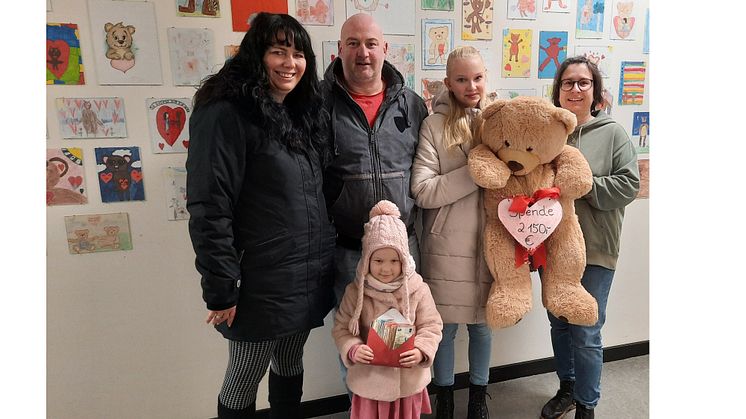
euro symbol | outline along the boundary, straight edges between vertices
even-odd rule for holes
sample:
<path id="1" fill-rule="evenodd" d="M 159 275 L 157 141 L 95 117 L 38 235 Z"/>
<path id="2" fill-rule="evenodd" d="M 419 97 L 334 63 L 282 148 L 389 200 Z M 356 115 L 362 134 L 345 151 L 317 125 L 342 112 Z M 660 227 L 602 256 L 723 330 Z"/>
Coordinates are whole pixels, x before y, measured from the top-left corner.
<path id="1" fill-rule="evenodd" d="M 528 235 L 524 240 L 525 244 L 529 247 L 531 247 L 535 244 L 534 243 L 532 239 L 533 235 Z"/>

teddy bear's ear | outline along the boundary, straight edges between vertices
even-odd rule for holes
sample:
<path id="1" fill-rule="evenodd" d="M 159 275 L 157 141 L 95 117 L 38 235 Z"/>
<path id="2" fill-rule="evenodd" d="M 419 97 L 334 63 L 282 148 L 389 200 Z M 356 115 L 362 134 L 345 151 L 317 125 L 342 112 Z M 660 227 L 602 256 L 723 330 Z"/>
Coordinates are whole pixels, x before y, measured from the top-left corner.
<path id="1" fill-rule="evenodd" d="M 108 32 L 115 26 L 112 23 L 108 22 L 107 22 L 104 27 L 106 32 Z"/>
<path id="2" fill-rule="evenodd" d="M 126 28 L 130 34 L 130 35 L 135 33 L 136 29 L 134 26 L 130 25 L 129 24 Z"/>
<path id="3" fill-rule="evenodd" d="M 498 99 L 493 102 L 487 107 L 485 109 L 480 115 L 481 118 L 486 119 L 490 118 L 496 113 L 502 109 L 510 100 L 504 99 Z"/>
<path id="4" fill-rule="evenodd" d="M 482 144 L 482 133 L 485 120 L 491 117 L 497 113 L 507 102 L 507 100 L 498 99 L 493 102 L 482 112 L 477 116 L 473 122 L 473 138 L 474 144 Z"/>
<path id="5" fill-rule="evenodd" d="M 569 135 L 575 130 L 577 124 L 577 120 L 575 115 L 571 112 L 567 110 L 562 108 L 556 107 L 554 115 L 555 119 L 556 119 L 564 124 L 566 129 L 566 134 Z"/>

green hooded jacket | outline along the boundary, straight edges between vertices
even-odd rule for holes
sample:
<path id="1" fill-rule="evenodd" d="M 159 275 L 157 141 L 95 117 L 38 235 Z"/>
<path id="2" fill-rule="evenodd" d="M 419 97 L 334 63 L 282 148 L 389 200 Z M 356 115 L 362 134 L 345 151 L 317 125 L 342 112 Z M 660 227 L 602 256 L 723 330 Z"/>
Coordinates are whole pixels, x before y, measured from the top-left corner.
<path id="1" fill-rule="evenodd" d="M 615 270 L 619 252 L 619 245 L 625 206 L 634 200 L 639 190 L 640 178 L 636 151 L 629 137 L 623 127 L 600 110 L 596 117 L 582 125 L 578 126 L 568 138 L 568 144 L 579 149 L 586 158 L 593 173 L 593 185 L 591 191 L 583 197 L 575 201 L 575 209 L 584 235 L 588 265 L 596 265 Z"/>

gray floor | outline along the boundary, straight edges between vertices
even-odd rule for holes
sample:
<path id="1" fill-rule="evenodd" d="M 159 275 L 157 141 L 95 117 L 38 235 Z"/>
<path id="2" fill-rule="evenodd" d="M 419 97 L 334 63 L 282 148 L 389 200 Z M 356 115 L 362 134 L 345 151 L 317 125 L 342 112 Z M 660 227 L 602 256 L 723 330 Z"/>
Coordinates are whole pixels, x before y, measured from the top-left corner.
<path id="1" fill-rule="evenodd" d="M 636 419 L 649 417 L 649 355 L 605 363 L 602 375 L 602 397 L 595 411 L 595 417 L 602 419 L 632 418 Z M 558 387 L 558 382 L 555 373 L 548 373 L 488 385 L 488 393 L 492 396 L 487 398 L 491 419 L 538 419 L 541 408 L 546 401 L 554 395 Z M 455 418 L 466 419 L 466 407 L 468 399 L 468 389 L 456 391 L 455 400 Z M 320 417 L 324 419 L 348 419 L 346 412 Z M 566 415 L 563 419 L 571 419 L 575 416 L 573 412 Z M 435 415 L 426 415 L 422 418 L 431 418 Z"/>

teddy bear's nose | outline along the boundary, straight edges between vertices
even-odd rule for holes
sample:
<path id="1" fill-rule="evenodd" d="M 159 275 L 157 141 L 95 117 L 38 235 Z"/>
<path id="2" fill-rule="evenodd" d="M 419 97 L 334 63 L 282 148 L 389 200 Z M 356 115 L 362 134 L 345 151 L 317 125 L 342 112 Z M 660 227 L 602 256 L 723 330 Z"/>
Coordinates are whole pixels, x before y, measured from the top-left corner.
<path id="1" fill-rule="evenodd" d="M 507 165 L 512 172 L 516 172 L 521 171 L 524 167 L 522 164 L 516 161 L 510 160 Z"/>

